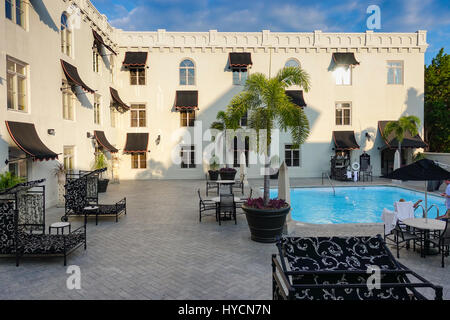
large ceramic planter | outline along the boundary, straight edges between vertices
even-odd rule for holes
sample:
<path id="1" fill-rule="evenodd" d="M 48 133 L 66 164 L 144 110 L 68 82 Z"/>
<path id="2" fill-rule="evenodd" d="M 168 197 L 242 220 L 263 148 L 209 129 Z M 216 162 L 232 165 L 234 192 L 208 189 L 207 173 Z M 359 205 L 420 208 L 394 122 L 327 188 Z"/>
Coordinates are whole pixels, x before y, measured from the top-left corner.
<path id="1" fill-rule="evenodd" d="M 234 180 L 237 172 L 236 170 L 232 171 L 220 171 L 220 174 L 221 180 Z"/>
<path id="2" fill-rule="evenodd" d="M 98 193 L 105 193 L 107 191 L 107 187 L 109 182 L 109 179 L 104 179 L 100 180 L 99 178 L 98 183 Z"/>
<path id="3" fill-rule="evenodd" d="M 211 181 L 215 181 L 218 180 L 219 175 L 219 171 L 217 170 L 210 170 L 208 171 L 209 177 L 209 178 Z"/>
<path id="4" fill-rule="evenodd" d="M 286 217 L 290 210 L 290 206 L 284 208 L 276 209 L 260 209 L 248 207 L 244 204 L 242 208 L 246 215 L 247 221 L 250 229 L 251 235 L 251 239 L 257 242 L 268 243 L 274 243 L 282 234 L 286 219 Z"/>

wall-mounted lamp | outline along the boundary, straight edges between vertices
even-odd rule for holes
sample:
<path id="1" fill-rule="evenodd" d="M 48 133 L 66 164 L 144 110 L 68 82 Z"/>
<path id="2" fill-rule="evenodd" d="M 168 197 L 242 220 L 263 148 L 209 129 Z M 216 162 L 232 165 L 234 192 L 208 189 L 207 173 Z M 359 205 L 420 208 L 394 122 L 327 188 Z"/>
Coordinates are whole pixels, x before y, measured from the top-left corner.
<path id="1" fill-rule="evenodd" d="M 156 141 L 155 140 L 156 145 L 159 145 L 161 141 L 161 135 L 158 135 Z"/>
<path id="2" fill-rule="evenodd" d="M 55 129 L 48 129 L 47 131 L 49 135 L 53 135 L 54 137 L 55 133 Z"/>
<path id="3" fill-rule="evenodd" d="M 92 139 L 93 137 L 93 135 L 89 132 L 87 132 L 87 138 Z"/>
<path id="4" fill-rule="evenodd" d="M 368 132 L 367 133 L 366 131 L 365 136 L 367 139 L 368 140 L 370 141 L 372 138 L 371 134 Z"/>

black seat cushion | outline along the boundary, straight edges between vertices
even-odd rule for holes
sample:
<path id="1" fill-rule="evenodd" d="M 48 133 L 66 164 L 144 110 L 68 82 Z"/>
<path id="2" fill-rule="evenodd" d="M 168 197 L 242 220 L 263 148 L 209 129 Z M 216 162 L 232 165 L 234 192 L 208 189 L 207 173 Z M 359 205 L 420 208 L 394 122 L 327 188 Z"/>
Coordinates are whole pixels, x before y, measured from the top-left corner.
<path id="1" fill-rule="evenodd" d="M 23 254 L 60 254 L 64 253 L 64 244 L 67 252 L 84 242 L 84 233 L 73 233 L 66 235 L 32 234 L 24 233 L 20 233 L 18 243 L 18 250 Z"/>

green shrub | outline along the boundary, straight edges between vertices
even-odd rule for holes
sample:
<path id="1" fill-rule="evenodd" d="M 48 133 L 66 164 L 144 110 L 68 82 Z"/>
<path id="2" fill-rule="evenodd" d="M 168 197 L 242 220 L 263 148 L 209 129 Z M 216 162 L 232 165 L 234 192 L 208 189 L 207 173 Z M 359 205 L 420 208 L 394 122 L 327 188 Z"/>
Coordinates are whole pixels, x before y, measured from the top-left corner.
<path id="1" fill-rule="evenodd" d="M 18 184 L 26 181 L 24 180 L 26 179 L 17 176 L 13 174 L 10 172 L 5 172 L 1 174 L 0 175 L 0 191 L 13 187 Z"/>

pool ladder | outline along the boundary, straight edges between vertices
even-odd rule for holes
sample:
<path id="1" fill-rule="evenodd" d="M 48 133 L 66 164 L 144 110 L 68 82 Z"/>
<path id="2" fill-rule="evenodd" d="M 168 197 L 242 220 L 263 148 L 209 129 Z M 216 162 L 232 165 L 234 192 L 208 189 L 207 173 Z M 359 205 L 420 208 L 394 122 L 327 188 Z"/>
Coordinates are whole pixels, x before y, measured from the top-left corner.
<path id="1" fill-rule="evenodd" d="M 335 189 L 331 181 L 331 179 L 328 173 L 329 172 L 324 172 L 326 175 L 329 183 L 332 188 L 334 196 L 336 195 L 335 193 Z M 323 173 L 322 175 L 322 185 L 323 183 Z"/>
<path id="2" fill-rule="evenodd" d="M 422 208 L 423 216 L 424 218 L 425 216 L 425 211 L 427 212 L 427 216 L 428 216 L 428 212 L 434 207 L 436 208 L 437 212 L 437 216 L 439 216 L 439 207 L 437 205 L 433 204 L 431 206 L 430 205 L 426 211 L 424 207 L 422 204 L 420 204 L 414 209 L 416 210 L 420 207 Z"/>

